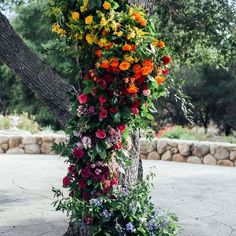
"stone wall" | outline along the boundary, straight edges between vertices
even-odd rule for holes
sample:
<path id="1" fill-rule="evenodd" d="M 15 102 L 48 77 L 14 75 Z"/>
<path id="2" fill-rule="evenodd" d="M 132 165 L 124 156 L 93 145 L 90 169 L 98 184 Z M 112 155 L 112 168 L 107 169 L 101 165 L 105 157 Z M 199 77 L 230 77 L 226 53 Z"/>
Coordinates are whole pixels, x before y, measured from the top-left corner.
<path id="1" fill-rule="evenodd" d="M 149 142 L 145 139 L 141 139 L 141 143 L 140 150 L 142 159 L 155 160 L 173 161 L 180 162 L 184 162 L 200 164 L 214 165 L 229 166 L 236 166 L 236 144 L 222 143 L 207 142 L 187 141 L 182 140 L 162 139 L 155 139 Z"/>
<path id="2" fill-rule="evenodd" d="M 141 139 L 140 144 L 140 155 L 142 159 L 155 160 L 160 160 L 182 162 L 187 162 L 191 163 L 215 165 L 230 166 L 236 166 L 236 144 L 205 142 L 189 141 L 166 139 L 155 139 L 152 141 L 148 141 L 145 139 Z M 8 134 L 10 135 L 0 135 L 0 154 L 53 154 L 55 153 L 51 150 L 53 143 L 58 143 L 65 140 L 65 135 L 49 134 L 23 135 Z"/>
<path id="3" fill-rule="evenodd" d="M 10 135 L 11 134 L 7 135 L 0 135 L 0 154 L 5 154 L 3 153 L 10 154 L 53 154 L 55 153 L 51 150 L 52 148 L 53 143 L 58 143 L 64 140 L 65 140 L 65 136 L 61 135 L 51 134 L 24 135 L 24 136 L 20 135 L 14 135 L 16 134 Z"/>

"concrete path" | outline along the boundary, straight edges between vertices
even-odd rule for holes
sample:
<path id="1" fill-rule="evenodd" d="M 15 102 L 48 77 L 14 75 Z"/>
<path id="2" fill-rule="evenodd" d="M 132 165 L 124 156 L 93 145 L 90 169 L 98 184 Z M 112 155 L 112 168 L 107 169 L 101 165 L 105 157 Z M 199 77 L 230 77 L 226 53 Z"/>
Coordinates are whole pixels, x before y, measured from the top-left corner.
<path id="1" fill-rule="evenodd" d="M 144 164 L 145 173 L 147 173 L 150 167 L 158 166 L 152 170 L 157 174 L 153 191 L 153 199 L 158 206 L 170 209 L 178 214 L 183 230 L 179 236 L 236 236 L 236 168 L 231 168 L 215 166 L 195 165 L 183 163 L 166 162 L 158 161 L 145 161 Z M 65 174 L 66 170 L 63 160 L 55 156 L 0 155 L 0 236 L 61 236 L 66 230 L 68 224 L 65 216 L 58 212 L 55 212 L 51 204 L 53 200 L 51 186 L 60 187 L 62 178 Z"/>

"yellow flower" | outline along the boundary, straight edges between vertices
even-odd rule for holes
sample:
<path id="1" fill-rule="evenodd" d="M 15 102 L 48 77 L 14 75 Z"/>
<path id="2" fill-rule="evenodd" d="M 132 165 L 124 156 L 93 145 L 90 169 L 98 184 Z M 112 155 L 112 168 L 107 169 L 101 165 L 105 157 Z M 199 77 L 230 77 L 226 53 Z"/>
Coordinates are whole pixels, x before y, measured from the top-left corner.
<path id="1" fill-rule="evenodd" d="M 133 38 L 135 38 L 136 34 L 134 31 L 130 33 L 127 37 L 128 41 L 129 40 Z"/>
<path id="2" fill-rule="evenodd" d="M 109 2 L 105 1 L 103 5 L 103 8 L 106 10 L 110 10 L 111 8 L 111 4 Z"/>
<path id="3" fill-rule="evenodd" d="M 80 8 L 80 10 L 82 13 L 86 11 L 88 7 L 89 0 L 83 0 L 83 4 Z"/>
<path id="4" fill-rule="evenodd" d="M 130 63 L 134 62 L 134 58 L 131 56 L 127 54 L 125 54 L 124 59 L 126 61 L 130 62 Z"/>
<path id="5" fill-rule="evenodd" d="M 93 22 L 93 16 L 90 15 L 85 18 L 85 22 L 87 25 L 91 25 Z"/>
<path id="6" fill-rule="evenodd" d="M 86 39 L 89 44 L 93 44 L 94 43 L 94 39 L 92 35 L 91 34 L 87 34 L 86 37 Z"/>
<path id="7" fill-rule="evenodd" d="M 72 12 L 71 14 L 71 18 L 75 21 L 77 21 L 80 17 L 80 16 L 79 12 Z"/>
<path id="8" fill-rule="evenodd" d="M 106 38 L 102 38 L 96 43 L 101 47 L 103 47 L 107 45 L 108 43 L 107 39 Z"/>
<path id="9" fill-rule="evenodd" d="M 122 31 L 118 31 L 118 32 L 113 33 L 119 37 L 120 37 L 124 34 L 123 33 Z"/>
<path id="10" fill-rule="evenodd" d="M 102 17 L 101 22 L 100 21 L 101 26 L 106 26 L 107 25 L 107 21 L 105 17 Z"/>
<path id="11" fill-rule="evenodd" d="M 60 37 L 64 37 L 66 35 L 66 31 L 63 29 L 61 27 L 58 23 L 54 23 L 52 26 L 52 32 L 53 32 L 57 33 Z"/>

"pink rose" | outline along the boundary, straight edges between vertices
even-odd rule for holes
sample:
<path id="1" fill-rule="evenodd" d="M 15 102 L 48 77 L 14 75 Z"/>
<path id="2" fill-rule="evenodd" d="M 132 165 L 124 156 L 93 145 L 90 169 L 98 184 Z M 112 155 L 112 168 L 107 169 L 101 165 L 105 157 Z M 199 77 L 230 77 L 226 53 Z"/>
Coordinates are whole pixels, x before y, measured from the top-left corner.
<path id="1" fill-rule="evenodd" d="M 109 180 L 104 180 L 102 183 L 105 190 L 109 189 L 111 186 L 111 181 Z"/>
<path id="2" fill-rule="evenodd" d="M 88 101 L 88 96 L 86 94 L 82 94 L 78 96 L 77 99 L 80 103 L 81 104 L 86 104 Z"/>
<path id="3" fill-rule="evenodd" d="M 106 131 L 104 130 L 99 130 L 95 133 L 97 138 L 100 139 L 105 139 L 106 137 Z"/>
<path id="4" fill-rule="evenodd" d="M 70 178 L 67 176 L 66 175 L 63 179 L 63 186 L 64 188 L 68 188 L 70 184 Z"/>
<path id="5" fill-rule="evenodd" d="M 164 65 L 167 65 L 172 62 L 172 58 L 171 57 L 166 55 L 167 56 L 163 56 L 162 59 L 161 59 Z"/>
<path id="6" fill-rule="evenodd" d="M 102 96 L 98 96 L 100 97 L 98 98 L 100 103 L 103 104 L 105 104 L 107 102 L 107 98 L 105 96 L 101 95 Z"/>
<path id="7" fill-rule="evenodd" d="M 147 97 L 150 96 L 151 92 L 149 89 L 145 89 L 144 91 L 143 89 L 143 95 Z"/>
<path id="8" fill-rule="evenodd" d="M 101 169 L 96 169 L 95 172 L 96 175 L 100 175 L 102 171 Z"/>
<path id="9" fill-rule="evenodd" d="M 102 119 L 108 118 L 107 117 L 108 113 L 106 109 L 102 109 L 99 114 L 99 118 Z"/>
<path id="10" fill-rule="evenodd" d="M 78 159 L 82 159 L 83 158 L 85 154 L 83 149 L 76 147 L 78 148 L 74 148 L 72 153 L 74 157 Z"/>

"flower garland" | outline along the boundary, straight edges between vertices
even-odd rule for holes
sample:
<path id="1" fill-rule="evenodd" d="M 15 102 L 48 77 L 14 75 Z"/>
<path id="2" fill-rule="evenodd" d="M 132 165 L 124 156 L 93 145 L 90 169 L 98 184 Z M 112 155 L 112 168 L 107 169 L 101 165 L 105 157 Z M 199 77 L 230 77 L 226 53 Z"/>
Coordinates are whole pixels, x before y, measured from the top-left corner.
<path id="1" fill-rule="evenodd" d="M 89 55 L 88 65 L 83 65 L 86 69 L 81 86 L 84 90 L 76 96 L 76 102 L 73 102 L 72 111 L 74 115 L 68 126 L 69 141 L 65 144 L 56 145 L 55 149 L 59 150 L 63 156 L 67 157 L 68 167 L 68 173 L 63 180 L 63 186 L 69 189 L 70 197 L 81 204 L 88 204 L 96 199 L 102 198 L 105 203 L 117 191 L 119 172 L 119 165 L 127 160 L 127 137 L 132 127 L 143 127 L 147 122 L 142 121 L 145 117 L 149 121 L 153 119 L 151 113 L 154 109 L 153 101 L 163 95 L 165 91 L 164 83 L 169 70 L 168 64 L 173 60 L 168 56 L 164 42 L 156 38 L 157 33 L 154 26 L 142 8 L 122 4 L 118 1 L 111 0 L 105 1 L 95 1 L 51 0 L 51 14 L 56 21 L 52 27 L 52 31 L 58 34 L 60 38 L 65 38 L 73 48 L 76 43 L 86 59 Z M 93 224 L 93 219 L 89 216 L 83 216 L 79 217 L 88 224 Z M 130 232 L 132 227 L 128 225 Z M 58 195 L 62 193 L 55 191 Z"/>

